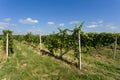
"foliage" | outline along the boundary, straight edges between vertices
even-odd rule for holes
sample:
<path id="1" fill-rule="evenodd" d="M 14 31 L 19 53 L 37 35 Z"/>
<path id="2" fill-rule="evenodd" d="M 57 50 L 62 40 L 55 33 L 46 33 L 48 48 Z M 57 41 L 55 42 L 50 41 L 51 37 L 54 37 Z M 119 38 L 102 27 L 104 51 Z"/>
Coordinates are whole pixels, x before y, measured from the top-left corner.
<path id="1" fill-rule="evenodd" d="M 2 40 L 2 35 L 0 35 L 0 40 Z"/>
<path id="2" fill-rule="evenodd" d="M 75 25 L 75 28 L 72 30 L 73 33 L 72 33 L 72 45 L 73 45 L 73 50 L 74 50 L 74 53 L 75 55 L 74 54 L 75 58 L 77 58 L 78 59 L 79 57 L 78 55 L 80 54 L 78 53 L 79 51 L 78 50 L 80 49 L 78 47 L 80 45 L 78 44 L 78 35 L 79 33 L 78 32 L 80 31 L 80 37 L 81 37 L 81 35 L 83 35 L 83 32 L 81 31 L 81 29 L 83 27 L 84 22 L 83 22 L 78 26 L 78 24 Z M 81 41 L 81 40 L 80 41 Z M 81 42 L 80 43 L 81 43 Z"/>
<path id="3" fill-rule="evenodd" d="M 56 43 L 57 43 L 57 34 L 54 34 L 54 33 L 46 37 L 44 43 L 46 47 L 47 47 L 51 54 L 55 54 L 54 53 L 57 49 L 58 47 Z"/>
<path id="4" fill-rule="evenodd" d="M 45 41 L 44 43 L 48 49 L 53 55 L 55 51 L 58 50 L 60 51 L 60 53 L 59 57 L 62 58 L 62 56 L 68 52 L 71 48 L 70 44 L 71 40 L 70 38 L 72 38 L 68 35 L 67 31 L 69 31 L 67 29 L 63 30 L 59 28 L 58 27 L 59 33 L 54 34 L 56 33 L 54 33 L 48 36 Z"/>
<path id="5" fill-rule="evenodd" d="M 30 43 L 34 43 L 39 44 L 39 35 L 35 35 L 30 32 L 31 33 L 27 33 L 24 38 L 25 40 L 26 41 Z"/>
<path id="6" fill-rule="evenodd" d="M 95 49 L 99 48 L 103 46 L 107 46 L 113 43 L 114 43 L 115 39 L 115 37 L 116 35 L 112 33 L 104 33 L 106 32 L 101 33 L 97 33 L 89 32 L 90 33 L 81 32 L 81 43 L 82 47 L 94 47 Z M 62 44 L 60 44 L 64 42 L 64 44 L 67 40 L 67 43 L 65 44 L 66 46 L 66 48 L 70 46 L 75 47 L 72 45 L 76 44 L 77 46 L 76 42 L 78 41 L 78 37 L 77 34 L 78 36 L 76 29 L 71 30 L 65 29 L 63 30 L 59 29 L 59 32 L 55 34 L 55 33 L 48 35 L 46 35 L 42 36 L 42 42 L 45 43 L 46 47 L 48 44 L 47 45 L 48 40 L 50 42 L 51 40 L 55 41 L 55 42 L 54 44 L 56 45 L 55 43 L 58 42 L 59 42 L 59 47 L 60 49 L 60 45 L 64 45 Z M 35 35 L 31 33 L 27 33 L 26 35 L 14 35 L 14 39 L 18 40 L 19 41 L 26 41 L 30 43 L 39 44 L 39 35 Z M 120 33 L 117 33 L 118 40 L 117 44 L 120 45 Z M 66 41 L 64 41 L 63 42 L 64 36 Z M 51 44 L 53 44 L 53 43 L 52 41 Z M 70 32 L 70 34 L 67 33 Z M 56 40 L 52 40 L 55 39 L 56 38 Z"/>
<path id="7" fill-rule="evenodd" d="M 12 34 L 13 32 L 9 30 L 3 30 L 3 42 L 4 50 L 6 50 L 6 35 L 8 32 L 8 42 L 9 40 L 8 45 L 8 53 L 10 56 L 10 54 L 14 53 L 13 46 L 13 39 Z"/>
<path id="8" fill-rule="evenodd" d="M 20 41 L 20 42 L 24 41 L 24 35 L 15 35 L 12 37 L 16 40 Z"/>

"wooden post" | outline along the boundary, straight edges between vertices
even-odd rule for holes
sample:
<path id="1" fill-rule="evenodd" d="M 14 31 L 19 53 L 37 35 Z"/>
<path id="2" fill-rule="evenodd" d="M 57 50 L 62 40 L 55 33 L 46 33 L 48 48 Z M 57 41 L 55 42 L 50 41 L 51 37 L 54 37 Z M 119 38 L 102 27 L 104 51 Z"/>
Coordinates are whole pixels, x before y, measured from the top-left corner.
<path id="1" fill-rule="evenodd" d="M 6 57 L 8 57 L 8 32 L 6 35 Z"/>
<path id="2" fill-rule="evenodd" d="M 78 32 L 78 36 L 79 48 L 79 53 L 78 66 L 81 71 L 81 42 L 80 33 L 80 29 Z"/>
<path id="3" fill-rule="evenodd" d="M 41 45 L 41 35 L 39 35 L 40 41 L 40 52 L 42 48 Z"/>
<path id="4" fill-rule="evenodd" d="M 114 46 L 114 57 L 113 58 L 115 59 L 116 54 L 117 42 L 117 34 L 115 39 Z"/>

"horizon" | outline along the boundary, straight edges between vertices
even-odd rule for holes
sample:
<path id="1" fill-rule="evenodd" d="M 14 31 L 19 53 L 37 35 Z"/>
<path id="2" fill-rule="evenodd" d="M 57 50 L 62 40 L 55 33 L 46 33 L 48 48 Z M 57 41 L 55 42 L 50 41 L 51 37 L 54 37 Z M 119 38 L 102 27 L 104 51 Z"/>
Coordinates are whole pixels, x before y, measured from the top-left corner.
<path id="1" fill-rule="evenodd" d="M 14 34 L 25 34 L 29 32 L 31 32 L 35 34 L 43 34 L 43 35 L 52 33 L 53 31 L 56 32 L 57 32 L 57 27 L 59 27 L 62 29 L 67 29 L 65 28 L 72 29 L 73 29 L 75 24 L 77 23 L 79 24 L 84 21 L 85 21 L 85 23 L 82 29 L 85 32 L 98 32 L 96 33 L 106 32 L 115 33 L 113 32 L 120 33 L 120 22 L 119 24 L 120 18 L 120 1 L 118 0 L 91 0 L 93 1 L 87 0 L 32 0 L 28 1 L 22 0 L 1 0 L 0 3 L 0 34 L 2 34 L 2 30 L 9 30 L 7 29 L 14 31 Z"/>

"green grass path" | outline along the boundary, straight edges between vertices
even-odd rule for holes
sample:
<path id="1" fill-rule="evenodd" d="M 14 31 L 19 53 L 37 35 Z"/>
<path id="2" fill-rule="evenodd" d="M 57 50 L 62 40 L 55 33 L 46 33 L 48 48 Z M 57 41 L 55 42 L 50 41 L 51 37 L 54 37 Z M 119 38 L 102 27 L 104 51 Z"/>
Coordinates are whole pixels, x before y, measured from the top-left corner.
<path id="1" fill-rule="evenodd" d="M 16 41 L 14 41 L 14 48 L 15 52 L 12 56 L 5 60 L 1 63 L 0 64 L 0 80 L 109 80 L 119 80 L 120 75 L 119 77 L 120 72 L 119 70 L 119 66 L 112 65 L 110 64 L 106 64 L 99 61 L 94 61 L 94 59 L 86 57 L 82 58 L 83 62 L 83 68 L 84 70 L 78 72 L 77 70 L 71 68 L 70 65 L 64 65 L 61 61 L 57 61 L 57 60 L 50 58 L 52 57 L 46 56 L 38 55 L 35 51 L 23 44 L 21 44 Z M 90 64 L 92 65 L 89 65 Z"/>
<path id="2" fill-rule="evenodd" d="M 12 57 L 10 57 L 6 60 L 5 61 L 5 62 L 0 64 L 0 80 L 29 80 L 64 80 L 69 79 L 67 80 L 72 80 L 76 79 L 77 80 L 78 73 L 74 71 L 69 69 L 69 68 L 64 66 L 61 64 L 54 61 L 49 57 L 43 57 L 33 52 L 33 50 L 30 50 L 27 46 L 23 44 L 19 44 L 19 43 L 15 41 L 14 49 L 15 47 L 15 52 Z"/>

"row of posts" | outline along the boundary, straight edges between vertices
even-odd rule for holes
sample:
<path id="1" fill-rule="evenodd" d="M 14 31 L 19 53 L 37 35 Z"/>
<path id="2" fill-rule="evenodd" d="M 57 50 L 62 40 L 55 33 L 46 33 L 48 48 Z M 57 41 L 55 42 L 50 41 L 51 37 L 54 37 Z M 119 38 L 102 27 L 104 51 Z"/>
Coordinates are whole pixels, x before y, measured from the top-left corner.
<path id="1" fill-rule="evenodd" d="M 81 42 L 80 33 L 80 29 L 78 32 L 78 37 L 79 49 L 79 60 L 78 62 L 79 66 L 80 71 L 81 69 Z M 8 35 L 9 35 L 7 32 L 6 37 L 6 55 L 8 58 L 8 48 L 9 40 L 8 37 L 9 39 Z M 116 52 L 117 42 L 117 36 L 116 36 L 114 44 L 114 57 L 113 58 L 115 59 Z M 40 52 L 42 48 L 41 44 L 42 46 L 41 41 L 41 35 L 39 35 L 40 41 Z"/>

